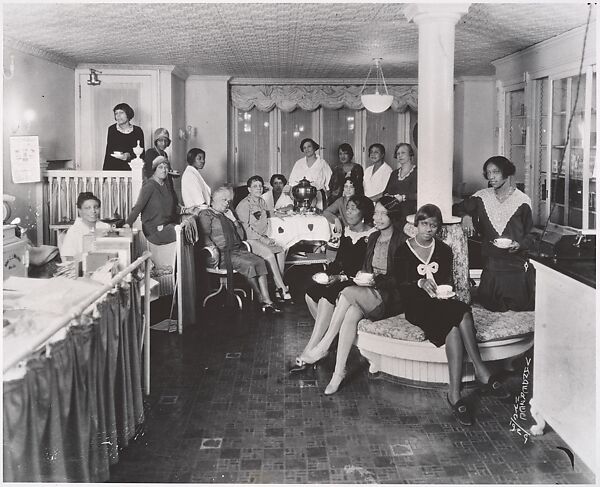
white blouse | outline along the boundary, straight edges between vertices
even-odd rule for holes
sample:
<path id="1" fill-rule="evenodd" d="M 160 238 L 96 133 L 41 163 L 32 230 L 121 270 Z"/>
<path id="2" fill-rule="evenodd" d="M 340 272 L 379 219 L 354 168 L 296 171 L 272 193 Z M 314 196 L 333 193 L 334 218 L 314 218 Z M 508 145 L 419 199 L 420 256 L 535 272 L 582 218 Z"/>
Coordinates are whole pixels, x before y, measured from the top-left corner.
<path id="1" fill-rule="evenodd" d="M 332 175 L 332 171 L 328 163 L 323 158 L 322 160 L 318 155 L 316 160 L 310 168 L 307 163 L 306 156 L 296 161 L 289 177 L 289 185 L 293 187 L 299 183 L 304 177 L 319 190 L 327 190 L 328 188 L 330 179 Z"/>
<path id="2" fill-rule="evenodd" d="M 370 198 L 383 192 L 388 182 L 390 176 L 393 170 L 388 164 L 384 162 L 373 175 L 373 169 L 374 165 L 369 166 L 364 172 L 364 195 Z"/>

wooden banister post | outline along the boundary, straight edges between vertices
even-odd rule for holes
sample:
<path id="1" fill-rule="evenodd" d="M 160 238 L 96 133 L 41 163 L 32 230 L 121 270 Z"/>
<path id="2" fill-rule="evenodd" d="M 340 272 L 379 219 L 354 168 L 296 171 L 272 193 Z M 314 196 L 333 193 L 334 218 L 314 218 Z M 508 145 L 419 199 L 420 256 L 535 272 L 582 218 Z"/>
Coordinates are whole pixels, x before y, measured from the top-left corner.
<path id="1" fill-rule="evenodd" d="M 138 140 L 137 145 L 133 150 L 136 155 L 136 157 L 129 162 L 131 167 L 132 175 L 132 192 L 133 206 L 137 200 L 138 196 L 140 192 L 143 181 L 143 171 L 144 161 L 140 157 L 143 150 L 140 145 L 140 141 Z M 139 217 L 133 224 L 133 227 L 141 229 L 141 221 Z"/>

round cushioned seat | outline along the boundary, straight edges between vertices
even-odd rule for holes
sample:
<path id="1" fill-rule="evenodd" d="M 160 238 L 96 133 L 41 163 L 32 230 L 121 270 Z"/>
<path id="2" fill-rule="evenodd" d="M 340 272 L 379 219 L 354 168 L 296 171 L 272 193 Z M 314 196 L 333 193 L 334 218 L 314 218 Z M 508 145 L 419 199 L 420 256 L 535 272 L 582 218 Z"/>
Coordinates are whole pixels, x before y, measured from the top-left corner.
<path id="1" fill-rule="evenodd" d="M 418 327 L 408 322 L 403 314 L 373 322 L 364 318 L 359 322 L 356 344 L 360 351 L 370 362 L 370 373 L 383 372 L 389 375 L 421 384 L 448 383 L 448 371 L 445 347 L 436 347 L 426 339 L 423 331 Z M 533 336 L 535 312 L 493 312 L 474 304 L 472 309 L 480 352 L 484 361 L 510 360 L 528 350 L 533 345 Z M 472 366 L 468 361 L 463 376 L 464 381 L 474 380 Z"/>

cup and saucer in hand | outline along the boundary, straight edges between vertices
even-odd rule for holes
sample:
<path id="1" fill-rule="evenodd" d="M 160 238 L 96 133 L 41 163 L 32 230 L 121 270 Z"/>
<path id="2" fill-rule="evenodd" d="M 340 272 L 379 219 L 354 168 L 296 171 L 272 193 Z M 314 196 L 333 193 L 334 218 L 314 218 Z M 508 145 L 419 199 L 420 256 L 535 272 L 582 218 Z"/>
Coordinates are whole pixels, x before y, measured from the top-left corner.
<path id="1" fill-rule="evenodd" d="M 330 276 L 324 272 L 320 272 L 315 274 L 312 276 L 313 281 L 319 284 L 323 285 L 327 285 L 330 281 Z"/>
<path id="2" fill-rule="evenodd" d="M 436 298 L 441 299 L 448 299 L 454 297 L 456 294 L 453 290 L 452 286 L 448 285 L 438 285 L 436 291 Z"/>
<path id="3" fill-rule="evenodd" d="M 359 271 L 353 279 L 354 283 L 359 286 L 372 286 L 374 283 L 374 275 L 371 273 L 361 272 Z"/>
<path id="4" fill-rule="evenodd" d="M 113 151 L 111 155 L 114 157 L 119 158 L 121 158 L 123 156 L 123 152 L 119 151 Z"/>
<path id="5" fill-rule="evenodd" d="M 494 239 L 492 243 L 497 247 L 502 249 L 506 249 L 510 248 L 513 242 L 513 239 L 501 237 L 499 238 Z"/>

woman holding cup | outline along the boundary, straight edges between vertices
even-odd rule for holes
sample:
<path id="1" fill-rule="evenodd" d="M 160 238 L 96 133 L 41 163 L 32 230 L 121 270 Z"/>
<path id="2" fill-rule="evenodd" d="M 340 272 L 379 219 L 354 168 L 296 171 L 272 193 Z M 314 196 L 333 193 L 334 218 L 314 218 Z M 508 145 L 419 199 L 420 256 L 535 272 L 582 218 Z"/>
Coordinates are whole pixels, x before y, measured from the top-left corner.
<path id="1" fill-rule="evenodd" d="M 396 255 L 398 264 L 395 276 L 404 303 L 406 320 L 422 329 L 427 339 L 437 347 L 445 346 L 449 370 L 449 391 L 447 399 L 459 422 L 464 425 L 472 425 L 472 413 L 460 394 L 464 350 L 473 363 L 475 375 L 482 388 L 499 397 L 508 397 L 508 392 L 495 376 L 491 374 L 481 357 L 476 339 L 473 318 L 470 306 L 460 301 L 449 299 L 454 296 L 451 285 L 452 279 L 452 252 L 449 246 L 435 238 L 442 225 L 442 213 L 436 205 L 427 204 L 418 209 L 414 221 L 418 233 L 399 248 Z"/>
<path id="2" fill-rule="evenodd" d="M 328 267 L 326 272 L 317 273 L 313 277 L 315 283 L 308 287 L 305 298 L 309 311 L 315 320 L 315 324 L 310 338 L 302 353 L 295 360 L 295 364 L 291 371 L 303 370 L 308 364 L 304 357 L 304 353 L 312 349 L 322 338 L 330 324 L 338 295 L 345 288 L 354 284 L 351 278 L 360 270 L 365 257 L 368 238 L 375 230 L 370 224 L 366 223 L 373 218 L 374 206 L 371 200 L 363 195 L 353 195 L 347 198 L 346 208 L 347 226 L 344 235 L 340 240 L 340 244 L 335 259 Z"/>
<path id="3" fill-rule="evenodd" d="M 119 103 L 113 109 L 114 116 L 116 123 L 108 127 L 108 131 L 103 170 L 116 170 L 131 171 L 129 163 L 135 156 L 133 149 L 138 143 L 143 150 L 144 146 L 144 134 L 141 128 L 130 123 L 134 116 L 134 110 L 126 103 Z"/>

